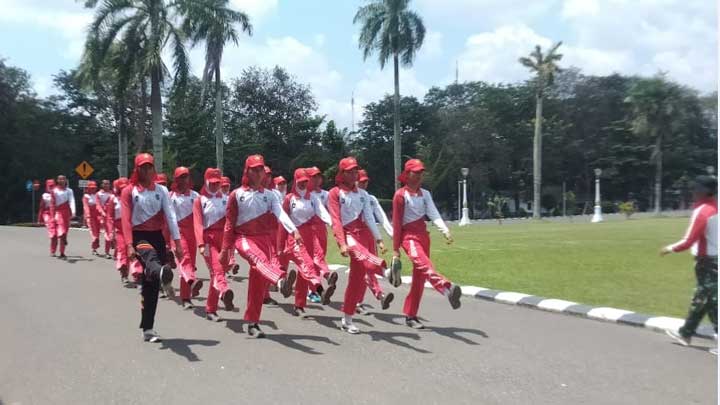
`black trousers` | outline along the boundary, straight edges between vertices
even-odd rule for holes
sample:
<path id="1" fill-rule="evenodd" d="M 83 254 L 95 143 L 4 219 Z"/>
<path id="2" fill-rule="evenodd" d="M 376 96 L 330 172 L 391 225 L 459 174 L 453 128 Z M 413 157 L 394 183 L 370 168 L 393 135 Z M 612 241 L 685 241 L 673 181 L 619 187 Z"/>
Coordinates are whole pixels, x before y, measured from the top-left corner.
<path id="1" fill-rule="evenodd" d="M 161 231 L 133 231 L 133 244 L 137 252 L 138 258 L 144 269 L 141 284 L 141 317 L 140 328 L 143 330 L 153 329 L 158 300 L 160 285 L 160 273 L 162 265 L 167 262 L 166 244 Z M 137 247 L 142 242 L 146 242 L 150 244 L 152 248 Z"/>

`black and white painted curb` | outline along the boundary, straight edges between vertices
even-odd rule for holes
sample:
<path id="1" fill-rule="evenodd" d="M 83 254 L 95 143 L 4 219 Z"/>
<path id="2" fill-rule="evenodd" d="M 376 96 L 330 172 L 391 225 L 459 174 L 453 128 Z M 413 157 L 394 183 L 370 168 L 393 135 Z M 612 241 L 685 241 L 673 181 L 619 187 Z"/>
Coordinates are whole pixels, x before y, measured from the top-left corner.
<path id="1" fill-rule="evenodd" d="M 514 305 L 519 305 L 546 311 L 578 316 L 601 321 L 623 324 L 659 331 L 671 330 L 676 332 L 684 323 L 684 319 L 670 317 L 646 315 L 631 311 L 607 307 L 594 307 L 560 299 L 547 298 L 520 293 L 500 291 L 474 286 L 461 286 L 463 295 L 485 300 Z M 710 339 L 714 338 L 714 329 L 708 325 L 701 325 L 696 332 L 697 336 Z M 330 270 L 341 271 L 348 271 L 348 267 L 344 265 L 330 265 Z M 402 276 L 402 284 L 410 284 L 411 276 Z M 433 288 L 426 281 L 425 288 Z"/>

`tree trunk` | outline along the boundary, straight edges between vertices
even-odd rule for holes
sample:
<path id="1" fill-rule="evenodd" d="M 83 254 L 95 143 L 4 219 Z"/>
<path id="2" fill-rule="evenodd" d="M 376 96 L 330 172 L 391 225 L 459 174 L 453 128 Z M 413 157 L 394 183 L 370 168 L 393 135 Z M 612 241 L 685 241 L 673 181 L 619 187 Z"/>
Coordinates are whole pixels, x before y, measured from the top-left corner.
<path id="1" fill-rule="evenodd" d="M 223 150 L 224 142 L 223 127 L 222 94 L 222 83 L 220 79 L 220 70 L 219 63 L 216 67 L 215 76 L 215 86 L 216 90 L 215 99 L 215 131 L 216 159 L 217 167 L 222 173 L 223 169 Z"/>
<path id="2" fill-rule="evenodd" d="M 153 66 L 151 74 L 151 104 L 152 126 L 152 131 L 153 149 L 155 168 L 158 173 L 163 172 L 163 141 L 162 108 L 161 87 L 161 74 L 159 66 Z"/>
<path id="3" fill-rule="evenodd" d="M 394 111 L 394 122 L 393 143 L 394 147 L 393 151 L 394 171 L 395 188 L 396 190 L 400 188 L 398 178 L 402 169 L 401 164 L 401 147 L 402 149 L 401 140 L 400 127 L 399 106 L 400 100 L 399 77 L 399 63 L 398 54 L 394 53 L 394 97 L 393 101 Z"/>
<path id="4" fill-rule="evenodd" d="M 119 111 L 117 115 L 118 123 L 118 171 L 119 177 L 127 177 L 128 173 L 128 145 L 126 121 L 125 101 L 123 97 L 119 104 Z"/>
<path id="5" fill-rule="evenodd" d="M 657 133 L 656 138 L 655 154 L 656 166 L 655 186 L 654 213 L 657 217 L 661 214 L 662 192 L 662 172 L 663 166 L 662 143 L 662 135 Z"/>
<path id="6" fill-rule="evenodd" d="M 135 137 L 134 141 L 135 145 L 135 154 L 142 153 L 145 149 L 145 129 L 147 106 L 148 102 L 147 97 L 146 77 L 142 77 L 140 80 L 140 99 L 137 106 L 136 126 L 135 131 Z"/>
<path id="7" fill-rule="evenodd" d="M 533 211 L 533 218 L 538 220 L 541 216 L 541 195 L 542 155 L 542 107 L 543 99 L 542 95 L 539 91 L 536 96 L 536 110 L 535 125 L 533 149 L 533 182 L 534 188 Z"/>

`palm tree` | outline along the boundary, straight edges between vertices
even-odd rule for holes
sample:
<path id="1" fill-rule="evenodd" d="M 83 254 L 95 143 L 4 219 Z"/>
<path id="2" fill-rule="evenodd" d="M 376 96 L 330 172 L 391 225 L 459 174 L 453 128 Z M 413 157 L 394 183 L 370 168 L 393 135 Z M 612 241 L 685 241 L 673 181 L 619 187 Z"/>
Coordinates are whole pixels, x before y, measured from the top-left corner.
<path id="1" fill-rule="evenodd" d="M 533 150 L 533 182 L 534 188 L 533 211 L 533 218 L 538 219 L 540 218 L 542 174 L 542 136 L 543 104 L 544 93 L 547 87 L 553 84 L 555 74 L 561 70 L 557 64 L 562 58 L 562 54 L 557 53 L 558 48 L 561 46 L 562 42 L 558 42 L 544 55 L 540 45 L 536 45 L 535 50 L 527 57 L 523 57 L 519 58 L 519 62 L 536 74 L 534 81 L 536 100 L 536 111 Z"/>
<path id="2" fill-rule="evenodd" d="M 400 93 L 399 88 L 399 65 L 401 61 L 404 66 L 411 66 L 417 52 L 423 44 L 426 29 L 420 16 L 407 8 L 410 0 L 373 0 L 370 4 L 360 7 L 353 20 L 354 24 L 361 23 L 361 30 L 359 40 L 359 46 L 363 51 L 363 59 L 365 60 L 372 54 L 377 52 L 381 70 L 392 56 L 394 67 L 394 130 L 393 134 L 394 152 L 394 169 L 395 179 L 399 176 L 401 169 L 401 142 L 399 108 Z M 397 189 L 399 184 L 396 179 L 395 183 Z"/>
<path id="3" fill-rule="evenodd" d="M 205 56 L 206 60 L 203 72 L 201 95 L 201 106 L 204 102 L 207 85 L 215 78 L 215 129 L 216 161 L 218 169 L 223 170 L 223 148 L 224 144 L 223 125 L 222 85 L 220 73 L 220 67 L 225 44 L 230 40 L 237 46 L 239 32 L 235 29 L 235 24 L 240 24 L 240 31 L 252 36 L 252 26 L 247 15 L 242 12 L 233 10 L 228 7 L 229 0 L 209 0 L 202 2 L 191 2 L 187 4 L 184 13 L 186 17 L 183 26 L 185 32 L 191 40 L 193 46 L 204 40 L 206 49 Z"/>
<path id="4" fill-rule="evenodd" d="M 166 46 L 170 45 L 174 71 L 174 84 L 181 90 L 186 84 L 190 69 L 188 56 L 184 44 L 185 36 L 181 29 L 174 23 L 174 13 L 179 14 L 183 1 L 167 4 L 162 0 L 105 0 L 98 8 L 88 32 L 85 51 L 89 65 L 97 69 L 109 58 L 111 45 L 119 41 L 128 54 L 126 56 L 128 63 L 137 64 L 140 77 L 150 77 L 150 97 L 152 124 L 153 149 L 157 171 L 163 171 L 163 135 L 161 87 L 169 71 L 162 59 L 162 53 Z M 96 5 L 96 0 L 88 0 L 85 5 L 89 7 Z"/>
<path id="5" fill-rule="evenodd" d="M 654 141 L 650 159 L 651 163 L 655 163 L 654 208 L 655 215 L 660 215 L 662 205 L 663 145 L 665 139 L 672 133 L 674 125 L 681 120 L 677 118 L 683 114 L 682 105 L 683 89 L 676 85 L 667 81 L 664 76 L 660 75 L 649 79 L 639 79 L 632 86 L 625 101 L 630 105 L 632 113 L 630 124 L 634 133 L 641 136 L 647 136 Z"/>

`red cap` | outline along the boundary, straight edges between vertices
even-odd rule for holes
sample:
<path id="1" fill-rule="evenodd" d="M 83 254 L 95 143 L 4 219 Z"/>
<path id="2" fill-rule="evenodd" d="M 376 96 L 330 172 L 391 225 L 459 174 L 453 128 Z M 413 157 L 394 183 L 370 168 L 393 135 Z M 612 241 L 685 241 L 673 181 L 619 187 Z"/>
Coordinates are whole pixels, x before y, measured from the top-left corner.
<path id="1" fill-rule="evenodd" d="M 143 165 L 148 164 L 154 165 L 154 158 L 151 154 L 147 153 L 141 153 L 137 155 L 136 156 L 134 162 L 135 167 L 139 167 Z"/>
<path id="2" fill-rule="evenodd" d="M 322 173 L 318 167 L 313 166 L 305 169 L 307 176 L 312 177 L 317 175 L 321 175 Z"/>
<path id="3" fill-rule="evenodd" d="M 274 178 L 273 177 L 273 181 L 275 185 L 284 184 L 288 183 L 287 182 L 286 179 L 282 176 L 278 176 Z"/>
<path id="4" fill-rule="evenodd" d="M 252 155 L 247 158 L 245 163 L 245 167 L 248 168 L 258 167 L 261 166 L 265 166 L 265 164 L 264 159 L 262 155 L 256 154 L 257 155 Z"/>
<path id="5" fill-rule="evenodd" d="M 187 167 L 181 166 L 179 167 L 178 167 L 174 170 L 174 174 L 173 178 L 176 179 L 184 175 L 189 175 L 190 173 L 189 169 Z"/>
<path id="6" fill-rule="evenodd" d="M 87 185 L 86 189 L 97 189 L 97 183 L 94 181 L 89 181 Z"/>
<path id="7" fill-rule="evenodd" d="M 294 181 L 297 185 L 297 183 L 305 181 L 309 181 L 310 177 L 308 173 L 308 169 L 299 168 L 295 170 L 294 175 Z"/>
<path id="8" fill-rule="evenodd" d="M 229 186 L 231 185 L 231 181 L 230 181 L 229 177 L 223 176 L 221 178 L 221 186 Z"/>
<path id="9" fill-rule="evenodd" d="M 167 175 L 164 173 L 157 173 L 154 181 L 156 184 L 160 184 L 166 186 L 167 184 Z"/>
<path id="10" fill-rule="evenodd" d="M 341 160 L 339 164 L 339 170 L 342 171 L 348 171 L 359 167 L 357 160 L 353 157 L 346 157 Z"/>
<path id="11" fill-rule="evenodd" d="M 204 175 L 204 180 L 209 183 L 218 183 L 218 182 L 222 183 L 222 178 L 220 170 L 216 168 L 207 168 Z"/>
<path id="12" fill-rule="evenodd" d="M 415 172 L 424 171 L 425 169 L 424 165 L 422 161 L 418 159 L 410 159 L 405 163 L 404 170 L 406 171 Z"/>
<path id="13" fill-rule="evenodd" d="M 54 179 L 47 179 L 45 183 L 46 184 L 46 188 L 50 188 L 55 186 L 55 182 Z"/>
<path id="14" fill-rule="evenodd" d="M 358 180 L 359 182 L 368 181 L 370 180 L 366 171 L 367 170 L 361 169 L 358 172 Z"/>

